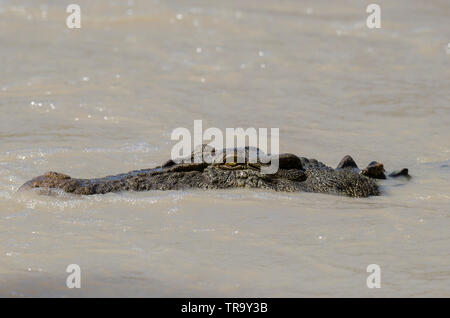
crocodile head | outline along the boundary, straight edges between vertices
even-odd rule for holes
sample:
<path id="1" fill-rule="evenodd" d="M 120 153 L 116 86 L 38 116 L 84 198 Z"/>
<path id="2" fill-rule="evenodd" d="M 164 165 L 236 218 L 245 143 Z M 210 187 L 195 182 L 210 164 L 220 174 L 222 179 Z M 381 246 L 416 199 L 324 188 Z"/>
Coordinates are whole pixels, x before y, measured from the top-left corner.
<path id="1" fill-rule="evenodd" d="M 291 192 L 299 191 L 345 195 L 355 197 L 366 197 L 380 194 L 379 186 L 374 179 L 385 178 L 383 165 L 375 162 L 371 163 L 366 169 L 360 170 L 350 156 L 346 156 L 335 170 L 316 160 L 285 153 L 276 157 L 266 155 L 257 148 L 239 148 L 218 151 L 202 146 L 201 150 L 196 150 L 189 157 L 167 161 L 161 166 L 151 169 L 139 170 L 117 175 L 91 179 L 78 179 L 62 174 L 51 172 L 33 179 L 25 183 L 19 190 L 34 188 L 43 189 L 54 188 L 77 194 L 100 194 L 110 192 L 129 191 L 203 189 L 249 188 Z M 278 171 L 269 174 L 264 172 L 264 168 L 273 163 L 274 157 L 277 161 Z M 390 175 L 391 177 L 408 175 L 407 168 Z"/>

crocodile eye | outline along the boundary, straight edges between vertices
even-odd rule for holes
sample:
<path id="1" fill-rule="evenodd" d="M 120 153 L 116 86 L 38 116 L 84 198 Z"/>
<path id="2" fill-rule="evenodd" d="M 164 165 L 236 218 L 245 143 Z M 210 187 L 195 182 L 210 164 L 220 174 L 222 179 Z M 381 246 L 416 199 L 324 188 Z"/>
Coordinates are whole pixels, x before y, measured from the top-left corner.
<path id="1" fill-rule="evenodd" d="M 293 154 L 287 153 L 283 154 L 279 154 L 279 168 L 282 169 L 303 169 L 300 158 L 297 156 Z"/>
<path id="2" fill-rule="evenodd" d="M 235 170 L 246 169 L 247 166 L 244 164 L 233 162 L 228 162 L 230 163 L 225 163 L 218 165 L 219 168 L 225 170 Z"/>

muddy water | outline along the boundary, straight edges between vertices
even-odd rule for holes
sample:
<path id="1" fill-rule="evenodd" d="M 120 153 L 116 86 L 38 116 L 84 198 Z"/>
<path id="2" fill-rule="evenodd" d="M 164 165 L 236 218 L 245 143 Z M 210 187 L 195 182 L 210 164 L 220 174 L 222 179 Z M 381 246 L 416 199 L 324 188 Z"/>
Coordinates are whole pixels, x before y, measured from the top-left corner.
<path id="1" fill-rule="evenodd" d="M 450 96 L 449 1 L 379 1 L 383 28 L 374 30 L 365 27 L 366 7 L 361 1 L 142 1 L 81 1 L 81 29 L 67 29 L 65 6 L 58 1 L 0 1 L 0 296 L 450 296 Z M 173 144 L 169 136 L 175 127 L 193 128 L 193 119 L 202 119 L 204 127 L 280 127 L 280 150 L 316 158 L 334 167 L 345 154 L 351 154 L 361 167 L 373 160 L 382 161 L 388 170 L 409 166 L 412 180 L 383 182 L 384 196 L 360 199 L 314 194 L 286 194 L 249 190 L 128 193 L 85 197 L 63 196 L 50 197 L 15 192 L 23 182 L 50 169 L 79 177 L 96 177 L 155 166 L 168 158 Z M 81 289 L 66 289 L 67 265 L 78 264 L 82 270 Z M 366 285 L 368 264 L 381 266 L 381 289 L 369 289 Z"/>

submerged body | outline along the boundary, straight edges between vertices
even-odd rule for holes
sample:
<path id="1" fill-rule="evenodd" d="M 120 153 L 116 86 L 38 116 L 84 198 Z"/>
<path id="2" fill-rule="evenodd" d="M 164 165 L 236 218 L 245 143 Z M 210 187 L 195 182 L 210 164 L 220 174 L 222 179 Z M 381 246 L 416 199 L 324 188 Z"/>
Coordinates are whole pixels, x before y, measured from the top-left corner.
<path id="1" fill-rule="evenodd" d="M 233 159 L 223 163 L 209 163 L 202 160 L 196 163 L 182 159 L 177 162 L 170 160 L 161 166 L 151 169 L 137 170 L 122 174 L 92 179 L 77 179 L 61 173 L 50 172 L 26 182 L 20 189 L 40 188 L 41 190 L 60 189 L 66 192 L 83 195 L 102 194 L 110 192 L 131 191 L 202 189 L 251 188 L 290 192 L 311 192 L 344 195 L 355 197 L 366 197 L 381 194 L 379 187 L 374 178 L 381 179 L 385 178 L 383 165 L 375 162 L 371 163 L 365 170 L 360 171 L 350 156 L 346 156 L 335 170 L 314 159 L 309 159 L 291 154 L 280 154 L 279 159 L 279 170 L 273 174 L 263 174 L 260 169 L 263 164 L 258 162 L 250 163 L 248 159 L 249 148 L 243 149 L 234 149 Z M 392 176 L 407 175 L 407 169 L 403 169 Z M 244 154 L 244 158 L 239 158 L 239 151 Z M 194 158 L 195 152 L 189 159 Z"/>

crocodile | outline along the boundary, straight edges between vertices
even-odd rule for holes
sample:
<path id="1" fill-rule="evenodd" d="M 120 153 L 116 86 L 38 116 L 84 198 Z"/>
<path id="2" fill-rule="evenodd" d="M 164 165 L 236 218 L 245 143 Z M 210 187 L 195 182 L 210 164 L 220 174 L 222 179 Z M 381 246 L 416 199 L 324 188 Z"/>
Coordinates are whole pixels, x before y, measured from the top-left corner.
<path id="1" fill-rule="evenodd" d="M 202 145 L 200 149 L 195 150 L 191 155 L 180 159 L 170 160 L 161 165 L 151 169 L 136 170 L 126 173 L 99 178 L 87 179 L 73 178 L 65 174 L 51 171 L 32 179 L 21 186 L 18 190 L 34 189 L 42 193 L 47 193 L 56 189 L 69 193 L 84 195 L 103 194 L 111 192 L 131 191 L 168 190 L 245 188 L 271 190 L 289 192 L 309 192 L 342 195 L 353 197 L 365 197 L 381 195 L 381 191 L 377 179 L 387 179 L 383 164 L 373 161 L 364 169 L 359 169 L 353 158 L 347 154 L 334 169 L 317 160 L 286 153 L 278 155 L 278 170 L 272 174 L 262 173 L 262 167 L 267 166 L 271 161 L 261 160 L 264 153 L 257 148 L 247 147 L 243 148 L 225 149 L 219 152 L 209 146 Z M 408 169 L 404 168 L 393 172 L 388 177 L 404 177 L 409 178 Z M 256 160 L 249 160 L 252 151 L 257 154 Z"/>

